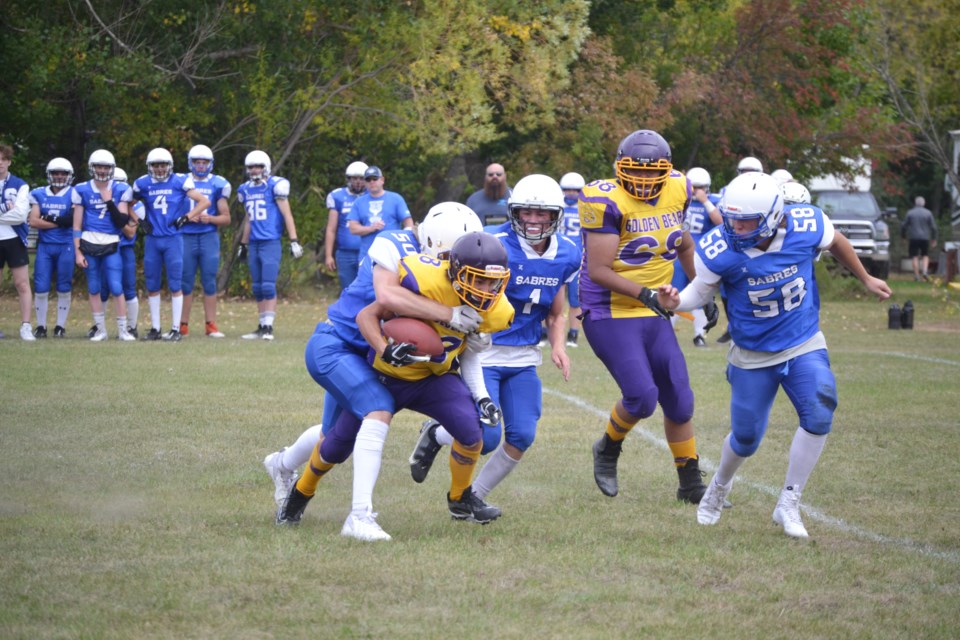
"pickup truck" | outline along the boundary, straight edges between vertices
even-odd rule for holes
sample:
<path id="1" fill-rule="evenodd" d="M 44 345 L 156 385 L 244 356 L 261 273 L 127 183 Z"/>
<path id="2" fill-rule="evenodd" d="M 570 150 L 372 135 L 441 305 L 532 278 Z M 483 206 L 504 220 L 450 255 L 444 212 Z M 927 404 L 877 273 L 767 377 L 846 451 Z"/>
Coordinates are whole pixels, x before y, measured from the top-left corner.
<path id="1" fill-rule="evenodd" d="M 831 189 L 811 191 L 814 203 L 822 209 L 830 219 L 836 230 L 848 238 L 868 272 L 875 277 L 888 279 L 890 271 L 890 221 L 898 220 L 896 208 L 881 209 L 873 195 L 868 191 Z"/>

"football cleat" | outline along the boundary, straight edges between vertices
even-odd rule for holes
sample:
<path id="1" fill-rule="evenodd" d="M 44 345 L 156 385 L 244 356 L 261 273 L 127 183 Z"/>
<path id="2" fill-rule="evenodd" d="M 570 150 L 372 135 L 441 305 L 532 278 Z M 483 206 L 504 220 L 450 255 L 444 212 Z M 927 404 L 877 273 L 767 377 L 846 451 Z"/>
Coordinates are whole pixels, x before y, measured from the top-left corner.
<path id="1" fill-rule="evenodd" d="M 48 333 L 46 327 L 41 325 L 38 325 L 33 332 L 34 337 L 38 339 L 44 339 L 48 337 Z"/>
<path id="2" fill-rule="evenodd" d="M 59 325 L 55 327 L 53 334 L 54 338 L 66 338 L 66 333 L 65 328 Z"/>
<path id="3" fill-rule="evenodd" d="M 773 521 L 782 526 L 786 535 L 796 538 L 808 538 L 809 535 L 802 521 L 799 507 L 801 492 L 792 487 L 783 488 L 772 516 Z"/>
<path id="4" fill-rule="evenodd" d="M 436 440 L 435 434 L 439 423 L 431 418 L 423 422 L 415 448 L 409 459 L 411 474 L 415 482 L 422 483 L 428 475 L 436 456 L 442 447 Z"/>
<path id="5" fill-rule="evenodd" d="M 282 506 L 278 508 L 276 519 L 276 524 L 280 526 L 296 526 L 300 524 L 304 510 L 313 496 L 307 496 L 298 491 L 294 485 L 285 500 Z"/>
<path id="6" fill-rule="evenodd" d="M 720 518 L 723 510 L 727 505 L 726 497 L 732 488 L 732 481 L 728 484 L 724 486 L 717 483 L 715 475 L 702 497 L 699 503 L 697 511 L 697 519 L 700 524 L 705 525 L 711 525 L 716 524 Z"/>
<path id="7" fill-rule="evenodd" d="M 87 333 L 87 337 L 88 339 L 92 339 L 96 334 L 98 330 L 98 326 L 95 324 L 95 325 L 91 326 Z"/>
<path id="8" fill-rule="evenodd" d="M 707 345 L 705 339 L 702 335 L 698 335 L 693 338 L 693 343 L 695 347 L 706 347 Z"/>
<path id="9" fill-rule="evenodd" d="M 704 472 L 699 469 L 698 459 L 694 458 L 690 458 L 683 466 L 677 468 L 679 479 L 679 487 L 677 491 L 677 499 L 684 502 L 695 504 L 699 503 L 706 490 L 706 486 L 703 482 Z"/>
<path id="10" fill-rule="evenodd" d="M 215 322 L 206 322 L 205 329 L 206 336 L 212 338 L 224 338 L 226 335 L 220 332 Z"/>
<path id="11" fill-rule="evenodd" d="M 261 335 L 261 339 L 270 341 L 274 340 L 273 329 L 273 325 L 263 325 L 263 330 Z"/>
<path id="12" fill-rule="evenodd" d="M 594 462 L 594 472 L 595 482 L 603 494 L 612 497 L 618 495 L 617 462 L 622 450 L 623 441 L 612 441 L 606 433 L 592 446 Z"/>
<path id="13" fill-rule="evenodd" d="M 162 341 L 179 342 L 181 339 L 181 333 L 176 329 L 171 329 L 170 331 L 162 335 Z"/>
<path id="14" fill-rule="evenodd" d="M 128 330 L 120 330 L 118 333 L 118 340 L 123 341 L 136 341 L 136 337 L 131 334 Z"/>
<path id="15" fill-rule="evenodd" d="M 345 522 L 341 531 L 341 536 L 351 537 L 360 540 L 369 542 L 378 541 L 388 541 L 393 538 L 383 530 L 376 521 L 377 514 L 368 507 L 365 511 L 359 512 L 353 512 L 349 514 Z"/>
<path id="16" fill-rule="evenodd" d="M 189 335 L 189 330 L 188 323 L 182 322 L 181 321 L 179 328 L 179 332 L 181 336 L 185 336 Z"/>
<path id="17" fill-rule="evenodd" d="M 717 343 L 721 344 L 725 344 L 731 340 L 731 336 L 729 332 L 730 331 L 726 331 L 717 339 Z"/>
<path id="18" fill-rule="evenodd" d="M 90 338 L 90 341 L 99 342 L 106 340 L 108 336 L 107 331 L 98 329 L 94 336 Z"/>
<path id="19" fill-rule="evenodd" d="M 447 493 L 448 509 L 452 517 L 457 520 L 463 520 L 486 524 L 500 517 L 501 511 L 498 507 L 488 504 L 472 492 L 472 487 L 467 487 L 459 500 L 452 500 Z"/>
<path id="20" fill-rule="evenodd" d="M 566 341 L 566 347 L 573 348 L 577 348 L 578 346 L 577 341 L 578 343 L 578 335 L 570 331 L 567 336 Z"/>
<path id="21" fill-rule="evenodd" d="M 245 340 L 253 340 L 260 339 L 263 334 L 264 329 L 263 325 L 259 325 L 255 331 L 242 335 L 241 338 Z"/>
<path id="22" fill-rule="evenodd" d="M 138 331 L 136 326 L 132 326 L 134 327 L 128 327 L 127 332 L 136 339 L 139 339 Z"/>
<path id="23" fill-rule="evenodd" d="M 20 336 L 22 340 L 27 341 L 37 341 L 30 323 L 25 322 L 21 324 L 20 331 Z"/>
<path id="24" fill-rule="evenodd" d="M 161 340 L 162 336 L 161 332 L 157 329 L 151 327 L 150 331 L 148 333 L 143 340 L 146 341 L 156 341 Z"/>
<path id="25" fill-rule="evenodd" d="M 278 507 L 282 506 L 285 499 L 289 494 L 293 487 L 297 479 L 297 475 L 296 471 L 289 471 L 284 468 L 281 463 L 282 454 L 285 449 L 285 447 L 279 451 L 267 455 L 263 460 L 263 464 L 267 472 L 275 486 L 275 501 Z"/>

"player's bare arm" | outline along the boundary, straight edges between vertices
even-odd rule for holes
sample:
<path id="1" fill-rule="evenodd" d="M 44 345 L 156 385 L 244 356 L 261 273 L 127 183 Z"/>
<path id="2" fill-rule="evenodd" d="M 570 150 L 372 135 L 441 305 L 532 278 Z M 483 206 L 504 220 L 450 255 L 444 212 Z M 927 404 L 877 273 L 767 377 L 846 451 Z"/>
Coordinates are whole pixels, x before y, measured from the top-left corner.
<path id="1" fill-rule="evenodd" d="M 886 300 L 892 293 L 888 284 L 884 281 L 869 275 L 857 256 L 855 251 L 847 238 L 840 233 L 836 233 L 833 241 L 828 249 L 835 258 L 861 281 L 866 289 L 871 293 L 877 296 L 880 301 Z"/>

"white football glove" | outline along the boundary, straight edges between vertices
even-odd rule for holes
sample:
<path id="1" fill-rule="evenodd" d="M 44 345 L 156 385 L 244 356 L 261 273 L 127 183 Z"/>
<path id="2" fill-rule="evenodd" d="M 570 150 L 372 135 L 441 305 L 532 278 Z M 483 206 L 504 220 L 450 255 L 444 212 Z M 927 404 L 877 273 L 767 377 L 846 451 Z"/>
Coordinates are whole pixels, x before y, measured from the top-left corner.
<path id="1" fill-rule="evenodd" d="M 291 241 L 290 248 L 291 253 L 293 258 L 297 259 L 301 258 L 303 254 L 303 250 L 301 245 L 295 240 Z"/>
<path id="2" fill-rule="evenodd" d="M 451 319 L 446 324 L 455 331 L 468 334 L 477 330 L 481 323 L 482 319 L 478 311 L 467 305 L 460 305 L 462 306 L 453 307 Z"/>

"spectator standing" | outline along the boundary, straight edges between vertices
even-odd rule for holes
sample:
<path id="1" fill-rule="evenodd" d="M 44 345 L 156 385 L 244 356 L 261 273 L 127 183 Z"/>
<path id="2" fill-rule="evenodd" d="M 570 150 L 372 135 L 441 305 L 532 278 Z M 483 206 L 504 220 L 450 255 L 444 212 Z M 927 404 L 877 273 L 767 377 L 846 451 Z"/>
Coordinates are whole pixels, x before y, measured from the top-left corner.
<path id="1" fill-rule="evenodd" d="M 328 194 L 326 201 L 328 216 L 324 245 L 325 257 L 325 265 L 329 270 L 337 272 L 341 291 L 351 284 L 357 276 L 359 265 L 360 237 L 350 232 L 348 216 L 356 199 L 366 191 L 364 176 L 368 167 L 365 163 L 357 161 L 348 165 L 345 172 L 346 178 L 346 186 L 335 189 Z"/>
<path id="2" fill-rule="evenodd" d="M 10 145 L 0 144 L 0 277 L 4 265 L 9 265 L 14 285 L 17 291 L 21 315 L 20 338 L 26 341 L 34 341 L 35 337 L 30 323 L 32 297 L 29 281 L 29 258 L 26 245 L 30 207 L 29 200 L 29 187 L 25 181 L 8 171 L 14 157 L 14 150 Z M 0 331 L 0 339 L 4 335 Z"/>
<path id="3" fill-rule="evenodd" d="M 508 199 L 512 192 L 507 183 L 507 176 L 502 165 L 494 163 L 489 165 L 486 169 L 483 187 L 471 195 L 466 202 L 467 206 L 476 212 L 484 225 L 500 224 L 508 220 L 509 216 L 508 207 Z"/>
<path id="4" fill-rule="evenodd" d="M 363 174 L 367 192 L 356 198 L 347 217 L 350 233 L 360 237 L 359 260 L 366 256 L 378 233 L 384 230 L 394 230 L 409 229 L 413 227 L 413 220 L 404 198 L 398 193 L 384 190 L 385 177 L 380 168 L 376 166 L 369 166 Z"/>
<path id="5" fill-rule="evenodd" d="M 929 280 L 928 274 L 929 262 L 929 249 L 936 246 L 937 234 L 937 228 L 932 212 L 925 207 L 925 199 L 918 195 L 915 200 L 915 207 L 909 210 L 901 226 L 901 237 L 908 239 L 908 251 L 911 258 L 915 281 Z"/>

